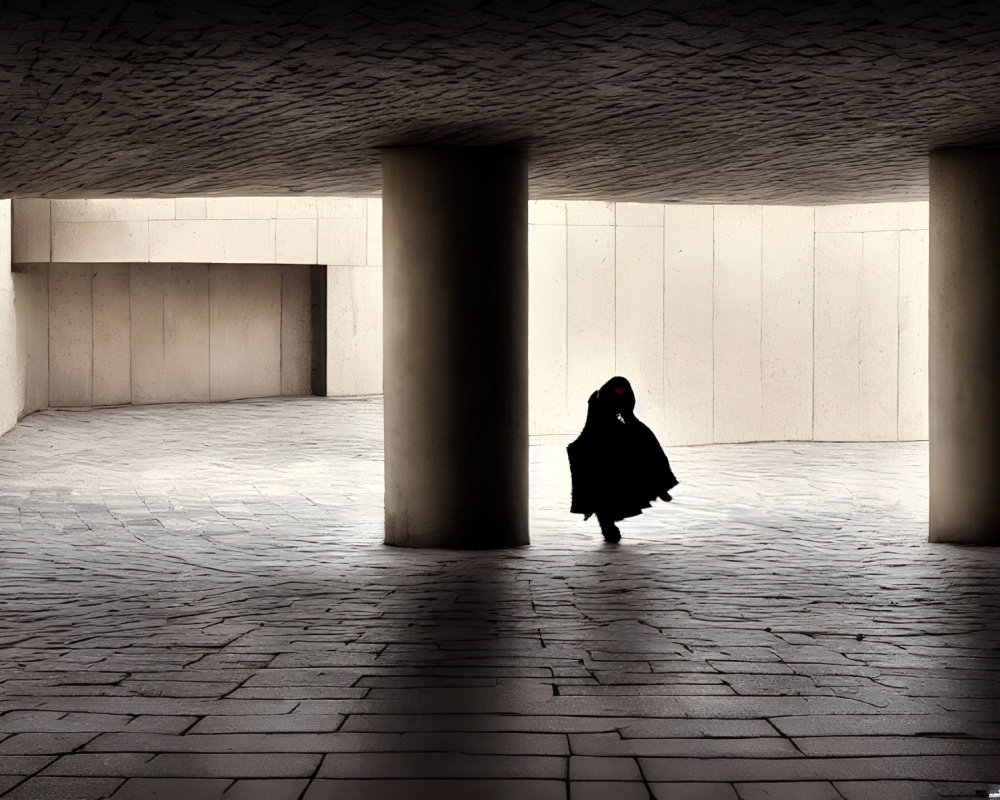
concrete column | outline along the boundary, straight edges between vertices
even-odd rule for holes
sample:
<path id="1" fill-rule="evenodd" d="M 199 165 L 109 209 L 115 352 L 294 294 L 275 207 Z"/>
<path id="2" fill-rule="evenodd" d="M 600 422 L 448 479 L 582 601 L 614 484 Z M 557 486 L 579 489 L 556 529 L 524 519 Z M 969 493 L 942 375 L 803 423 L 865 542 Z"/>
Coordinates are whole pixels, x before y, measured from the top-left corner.
<path id="1" fill-rule="evenodd" d="M 383 152 L 385 488 L 386 543 L 401 546 L 475 548 L 509 547 L 527 544 L 527 416 L 527 161 L 522 153 L 494 148 L 397 148 Z"/>
<path id="2" fill-rule="evenodd" d="M 1000 310 L 1000 149 L 946 149 L 932 153 L 930 163 L 930 327 L 929 331 L 930 435 L 930 541 L 1000 545 Z"/>

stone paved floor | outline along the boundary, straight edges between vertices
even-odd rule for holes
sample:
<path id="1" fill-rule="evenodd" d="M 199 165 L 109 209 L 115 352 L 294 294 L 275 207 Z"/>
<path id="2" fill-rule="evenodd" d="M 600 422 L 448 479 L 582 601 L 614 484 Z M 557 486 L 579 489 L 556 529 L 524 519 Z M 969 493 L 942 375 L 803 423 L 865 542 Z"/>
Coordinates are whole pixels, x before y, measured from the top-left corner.
<path id="1" fill-rule="evenodd" d="M 6 798 L 242 800 L 322 800 L 326 798 L 719 798 L 878 798 L 986 797 L 989 782 L 1000 783 L 1000 550 L 926 543 L 926 444 L 780 444 L 675 448 L 669 451 L 682 482 L 675 500 L 624 524 L 621 546 L 604 545 L 595 525 L 568 515 L 564 438 L 537 439 L 532 446 L 532 547 L 498 552 L 415 551 L 381 545 L 381 405 L 377 402 L 310 399 L 38 413 L 0 440 L 0 793 Z"/>

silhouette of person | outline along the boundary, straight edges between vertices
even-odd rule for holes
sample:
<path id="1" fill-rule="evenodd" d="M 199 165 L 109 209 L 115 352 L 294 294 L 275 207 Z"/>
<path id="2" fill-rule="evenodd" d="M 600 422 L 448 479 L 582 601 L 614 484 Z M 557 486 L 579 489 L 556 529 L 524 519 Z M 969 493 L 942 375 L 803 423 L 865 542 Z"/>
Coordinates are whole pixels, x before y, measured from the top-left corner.
<path id="1" fill-rule="evenodd" d="M 579 437 L 567 447 L 572 481 L 571 512 L 583 514 L 585 520 L 595 514 L 606 542 L 617 543 L 622 538 L 616 522 L 624 518 L 639 515 L 656 497 L 668 502 L 672 499 L 669 493 L 678 483 L 667 458 L 653 432 L 634 415 L 635 396 L 629 381 L 616 375 L 590 396 L 586 423 Z"/>

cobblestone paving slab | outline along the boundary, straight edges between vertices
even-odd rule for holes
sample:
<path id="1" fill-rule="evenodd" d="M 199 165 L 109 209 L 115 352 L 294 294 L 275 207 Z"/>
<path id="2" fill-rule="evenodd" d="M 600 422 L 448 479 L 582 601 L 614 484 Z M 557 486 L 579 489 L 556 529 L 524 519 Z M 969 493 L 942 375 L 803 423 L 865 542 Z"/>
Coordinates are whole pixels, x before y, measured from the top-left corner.
<path id="1" fill-rule="evenodd" d="M 680 479 L 675 501 L 622 524 L 622 544 L 604 545 L 596 525 L 568 514 L 567 437 L 539 437 L 531 447 L 532 547 L 491 552 L 394 549 L 382 545 L 381 403 L 306 399 L 37 413 L 0 440 L 0 792 L 5 797 L 219 798 L 464 797 L 876 798 L 975 797 L 1000 780 L 1000 550 L 927 543 L 927 445 L 782 443 L 670 449 Z"/>

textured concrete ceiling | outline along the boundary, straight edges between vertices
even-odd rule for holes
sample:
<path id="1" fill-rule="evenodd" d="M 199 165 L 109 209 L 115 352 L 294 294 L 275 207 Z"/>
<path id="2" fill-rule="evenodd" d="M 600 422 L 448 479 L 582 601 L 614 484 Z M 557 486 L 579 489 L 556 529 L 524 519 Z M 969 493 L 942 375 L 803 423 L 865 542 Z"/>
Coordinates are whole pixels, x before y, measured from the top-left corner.
<path id="1" fill-rule="evenodd" d="M 447 2 L 191 2 L 42 3 L 37 0 L 6 0 L 0 8 L 0 195 L 63 196 L 245 194 L 377 194 L 380 190 L 379 146 L 422 143 L 516 144 L 530 151 L 531 192 L 534 197 L 795 203 L 927 198 L 927 151 L 938 146 L 1000 142 L 1000 2 L 786 2 L 759 0 Z"/>

